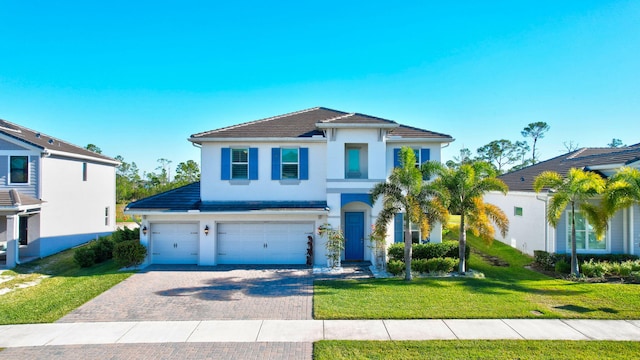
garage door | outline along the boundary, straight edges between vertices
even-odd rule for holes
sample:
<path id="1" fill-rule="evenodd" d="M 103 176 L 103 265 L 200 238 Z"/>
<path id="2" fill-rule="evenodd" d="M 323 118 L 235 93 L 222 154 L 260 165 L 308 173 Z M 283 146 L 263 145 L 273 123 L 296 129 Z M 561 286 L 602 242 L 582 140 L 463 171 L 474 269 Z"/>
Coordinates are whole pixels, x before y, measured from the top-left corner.
<path id="1" fill-rule="evenodd" d="M 220 223 L 218 227 L 218 244 L 217 259 L 219 264 L 306 264 L 307 236 L 314 233 L 314 223 Z"/>
<path id="2" fill-rule="evenodd" d="M 186 223 L 156 223 L 151 225 L 151 235 L 152 263 L 159 264 L 198 264 L 198 245 L 199 239 L 198 224 Z"/>

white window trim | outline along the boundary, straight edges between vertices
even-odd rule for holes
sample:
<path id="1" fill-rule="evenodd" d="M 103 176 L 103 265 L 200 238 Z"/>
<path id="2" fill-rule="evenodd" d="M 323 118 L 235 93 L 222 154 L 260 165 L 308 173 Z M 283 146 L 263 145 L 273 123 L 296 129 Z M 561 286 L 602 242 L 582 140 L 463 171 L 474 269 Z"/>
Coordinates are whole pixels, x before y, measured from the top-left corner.
<path id="1" fill-rule="evenodd" d="M 280 180 L 283 181 L 296 181 L 300 179 L 300 148 L 298 147 L 281 147 L 280 150 Z M 297 162 L 296 160 L 295 164 L 297 167 L 297 177 L 295 178 L 285 178 L 284 175 L 284 167 L 285 163 L 283 154 L 283 149 L 296 149 L 297 153 Z M 295 163 L 289 162 L 286 163 L 286 164 L 290 165 Z"/>
<path id="2" fill-rule="evenodd" d="M 578 253 L 596 254 L 601 253 L 606 254 L 610 253 L 611 243 L 610 245 L 611 233 L 610 220 L 606 230 L 605 238 L 601 241 L 605 241 L 605 249 L 576 249 L 577 254 Z M 570 229 L 571 223 L 571 211 L 567 210 L 565 213 L 566 221 L 566 252 L 569 253 L 571 252 L 571 233 Z M 589 242 L 589 238 L 585 238 L 585 247 L 587 247 Z M 576 215 L 581 213 L 580 211 L 576 210 Z M 588 225 L 588 220 L 585 216 L 585 221 Z"/>
<path id="3" fill-rule="evenodd" d="M 230 181 L 247 181 L 249 180 L 250 162 L 249 147 L 231 147 L 229 152 L 230 158 L 230 173 L 229 175 Z M 233 170 L 234 164 L 239 165 L 246 165 L 247 170 L 247 174 L 246 178 L 234 178 Z M 246 163 L 244 162 L 234 162 L 233 159 L 233 151 L 236 150 L 246 150 L 247 154 L 247 159 Z"/>
<path id="4" fill-rule="evenodd" d="M 8 160 L 7 169 L 8 169 L 7 173 L 8 181 L 7 181 L 9 185 L 21 186 L 25 186 L 30 185 L 31 170 L 30 157 L 29 155 L 9 155 Z M 14 157 L 26 157 L 27 159 L 27 181 L 23 183 L 21 182 L 12 182 L 11 169 L 11 158 Z"/>

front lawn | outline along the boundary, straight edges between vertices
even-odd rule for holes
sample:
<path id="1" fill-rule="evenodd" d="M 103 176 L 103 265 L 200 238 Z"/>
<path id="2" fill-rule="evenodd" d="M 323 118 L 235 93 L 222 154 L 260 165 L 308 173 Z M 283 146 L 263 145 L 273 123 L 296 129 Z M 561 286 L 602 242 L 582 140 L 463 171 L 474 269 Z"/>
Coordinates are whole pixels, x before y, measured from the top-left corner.
<path id="1" fill-rule="evenodd" d="M 438 278 L 415 278 L 410 284 L 400 278 L 384 279 L 318 281 L 314 285 L 314 318 L 319 319 L 421 319 L 458 318 L 580 318 L 603 319 L 640 319 L 640 285 L 627 284 L 579 283 L 552 278 L 524 268 L 532 259 L 497 241 L 490 246 L 474 236 L 469 236 L 468 240 L 473 250 L 468 266 L 485 274 L 486 278 L 464 278 L 460 277 Z M 491 266 L 492 257 L 506 261 L 508 266 Z M 456 236 L 454 231 L 450 236 Z"/>
<path id="2" fill-rule="evenodd" d="M 0 325 L 30 323 L 41 323 L 54 322 L 86 302 L 129 277 L 133 272 L 118 272 L 118 266 L 111 260 L 89 268 L 81 268 L 73 262 L 73 250 L 68 250 L 58 254 L 19 266 L 12 270 L 4 271 L 2 275 L 14 277 L 13 279 L 0 284 L 0 290 L 11 288 L 10 292 L 0 296 Z M 35 285 L 19 288 L 20 285 L 28 285 L 35 282 Z"/>
<path id="3" fill-rule="evenodd" d="M 525 341 L 513 340 L 491 341 L 435 341 L 322 341 L 314 343 L 313 358 L 318 360 L 327 359 L 426 359 L 557 359 L 588 360 L 601 358 L 614 359 L 629 359 L 636 358 L 640 348 L 639 342 L 585 341 Z"/>

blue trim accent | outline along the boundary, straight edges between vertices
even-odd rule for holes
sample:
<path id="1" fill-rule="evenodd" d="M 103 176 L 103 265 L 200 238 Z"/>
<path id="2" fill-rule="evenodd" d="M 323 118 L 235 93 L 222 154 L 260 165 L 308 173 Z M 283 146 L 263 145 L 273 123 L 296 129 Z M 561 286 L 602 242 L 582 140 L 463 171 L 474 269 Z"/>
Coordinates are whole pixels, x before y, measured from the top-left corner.
<path id="1" fill-rule="evenodd" d="M 280 168 L 280 161 L 281 163 L 280 157 L 281 155 L 280 148 L 272 148 L 272 164 L 271 179 L 274 180 L 279 180 L 281 179 Z"/>
<path id="2" fill-rule="evenodd" d="M 403 243 L 404 241 L 403 237 L 404 231 L 403 226 L 404 228 L 403 217 L 403 213 L 396 213 L 394 217 L 394 243 Z"/>
<path id="3" fill-rule="evenodd" d="M 393 151 L 393 165 L 395 169 L 395 167 L 399 167 L 401 166 L 400 161 L 400 148 L 394 148 Z"/>
<path id="4" fill-rule="evenodd" d="M 230 170 L 231 152 L 230 148 L 222 148 L 221 151 L 221 180 L 230 180 Z"/>
<path id="5" fill-rule="evenodd" d="M 365 203 L 372 207 L 371 198 L 369 194 L 363 193 L 342 193 L 341 196 L 341 207 L 343 207 L 348 204 L 352 202 L 356 202 L 357 201 Z"/>
<path id="6" fill-rule="evenodd" d="M 249 180 L 258 180 L 258 148 L 249 148 Z"/>
<path id="7" fill-rule="evenodd" d="M 309 170 L 308 162 L 309 158 L 308 152 L 308 148 L 299 148 L 299 179 L 302 180 L 308 180 L 309 178 L 308 170 Z"/>

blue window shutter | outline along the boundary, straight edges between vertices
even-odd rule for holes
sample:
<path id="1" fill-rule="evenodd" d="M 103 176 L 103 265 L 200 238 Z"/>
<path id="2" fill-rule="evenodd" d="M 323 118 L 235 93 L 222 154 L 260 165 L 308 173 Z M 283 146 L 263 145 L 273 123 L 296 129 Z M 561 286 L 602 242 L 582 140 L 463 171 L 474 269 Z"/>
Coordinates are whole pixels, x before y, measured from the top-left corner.
<path id="1" fill-rule="evenodd" d="M 430 160 L 430 149 L 426 148 L 422 148 L 424 149 L 421 149 L 421 160 L 420 158 L 421 163 L 423 163 Z"/>
<path id="2" fill-rule="evenodd" d="M 299 179 L 302 180 L 307 180 L 309 179 L 308 168 L 308 148 L 300 148 L 299 151 L 299 168 L 300 166 L 299 173 Z"/>
<path id="3" fill-rule="evenodd" d="M 271 179 L 274 180 L 279 180 L 281 179 L 280 168 L 280 157 L 281 153 L 280 152 L 280 148 L 272 148 L 272 172 Z"/>
<path id="4" fill-rule="evenodd" d="M 249 148 L 249 180 L 258 180 L 258 148 Z"/>
<path id="5" fill-rule="evenodd" d="M 403 243 L 404 241 L 403 232 L 403 213 L 396 213 L 394 219 L 394 242 L 397 243 Z"/>
<path id="6" fill-rule="evenodd" d="M 393 155 L 394 167 L 398 167 L 401 166 L 400 161 L 400 148 L 394 148 L 393 151 Z"/>
<path id="7" fill-rule="evenodd" d="M 423 148 L 422 150 L 421 148 L 421 160 L 420 158 L 421 163 L 424 163 L 430 160 L 430 149 L 426 148 L 427 149 Z M 430 180 L 428 176 L 423 175 L 423 180 Z"/>
<path id="8" fill-rule="evenodd" d="M 220 160 L 221 168 L 221 180 L 230 180 L 230 163 L 231 157 L 230 153 L 230 148 L 222 148 L 221 151 L 221 162 Z"/>

